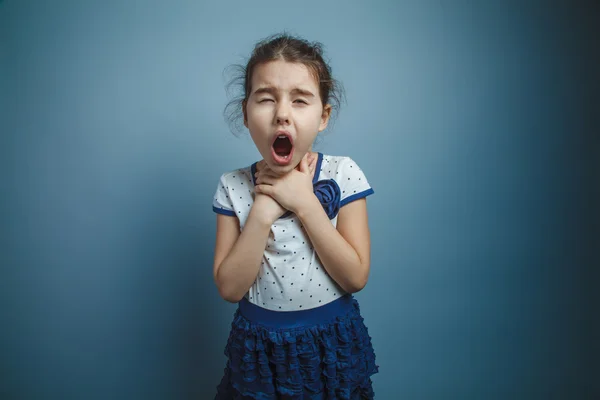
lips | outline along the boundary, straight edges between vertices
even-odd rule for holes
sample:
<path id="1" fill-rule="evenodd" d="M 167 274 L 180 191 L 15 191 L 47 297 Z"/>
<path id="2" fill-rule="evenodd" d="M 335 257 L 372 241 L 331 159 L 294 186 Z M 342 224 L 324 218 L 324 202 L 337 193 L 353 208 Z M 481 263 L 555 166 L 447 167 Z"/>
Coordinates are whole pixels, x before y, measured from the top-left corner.
<path id="1" fill-rule="evenodd" d="M 273 159 L 276 164 L 284 166 L 289 164 L 292 159 L 294 151 L 294 146 L 293 139 L 290 133 L 286 131 L 278 131 L 275 135 L 272 142 L 271 147 L 271 151 Z"/>

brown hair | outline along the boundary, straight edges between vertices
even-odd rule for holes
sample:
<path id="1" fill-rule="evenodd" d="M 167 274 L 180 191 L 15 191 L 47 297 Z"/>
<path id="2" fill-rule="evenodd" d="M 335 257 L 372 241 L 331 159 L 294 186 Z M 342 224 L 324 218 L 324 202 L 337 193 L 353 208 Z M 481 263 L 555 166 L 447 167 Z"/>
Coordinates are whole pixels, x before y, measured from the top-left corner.
<path id="1" fill-rule="evenodd" d="M 242 106 L 251 92 L 251 85 L 252 73 L 257 65 L 276 60 L 283 60 L 289 62 L 303 63 L 312 73 L 318 84 L 321 101 L 323 106 L 329 104 L 332 108 L 332 118 L 339 112 L 339 108 L 344 99 L 343 87 L 337 80 L 333 79 L 330 67 L 323 57 L 323 45 L 318 42 L 312 42 L 284 33 L 271 36 L 258 42 L 245 66 L 241 65 L 232 65 L 234 77 L 227 84 L 227 93 L 230 94 L 233 86 L 240 88 L 241 94 L 229 101 L 224 110 L 224 115 L 234 135 L 243 131 L 243 117 Z"/>

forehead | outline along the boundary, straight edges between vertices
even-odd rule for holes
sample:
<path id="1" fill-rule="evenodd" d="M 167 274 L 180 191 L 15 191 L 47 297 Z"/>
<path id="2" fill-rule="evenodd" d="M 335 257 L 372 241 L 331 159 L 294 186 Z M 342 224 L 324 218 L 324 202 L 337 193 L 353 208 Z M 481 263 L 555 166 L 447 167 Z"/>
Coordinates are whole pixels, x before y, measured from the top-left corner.
<path id="1" fill-rule="evenodd" d="M 318 86 L 315 78 L 307 66 L 301 63 L 294 63 L 281 60 L 277 60 L 266 63 L 263 63 L 256 66 L 253 72 L 252 79 L 252 89 L 255 90 L 261 87 L 269 86 L 281 90 L 291 90 L 299 87 L 309 89 L 318 90 Z"/>

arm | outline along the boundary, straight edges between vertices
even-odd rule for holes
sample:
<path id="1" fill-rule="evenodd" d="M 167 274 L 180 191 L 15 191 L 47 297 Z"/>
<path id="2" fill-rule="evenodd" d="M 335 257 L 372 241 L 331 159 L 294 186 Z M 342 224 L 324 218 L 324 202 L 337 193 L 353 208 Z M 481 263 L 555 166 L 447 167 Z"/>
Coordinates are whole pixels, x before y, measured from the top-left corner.
<path id="1" fill-rule="evenodd" d="M 256 207 L 252 207 L 244 228 L 241 233 L 238 218 L 217 213 L 217 227 L 213 273 L 214 279 L 220 295 L 226 300 L 233 303 L 240 301 L 254 282 L 259 271 L 260 263 L 264 253 L 271 225 L 265 218 L 259 218 Z"/>
<path id="2" fill-rule="evenodd" d="M 366 199 L 362 198 L 351 202 L 342 207 L 338 213 L 337 228 L 333 226 L 327 215 L 316 197 L 299 210 L 297 214 L 301 221 L 323 265 L 330 276 L 347 292 L 352 293 L 360 291 L 367 283 L 370 267 L 370 235 L 367 212 Z"/>
<path id="3" fill-rule="evenodd" d="M 226 300 L 232 302 L 239 302 L 254 282 L 260 269 L 260 262 L 264 254 L 271 226 L 274 222 L 285 213 L 286 209 L 271 197 L 260 193 L 255 188 L 256 196 L 244 227 L 241 233 L 238 219 L 234 216 L 218 215 L 217 222 L 217 232 L 213 270 L 214 279 L 220 294 Z M 304 160 L 308 175 L 312 176 L 316 160 L 305 155 Z M 221 177 L 220 188 L 224 189 L 228 184 Z M 310 166 L 308 163 L 307 159 L 311 159 Z M 222 202 L 226 201 L 221 197 Z M 231 208 L 229 203 L 227 208 Z M 266 168 L 263 164 L 262 168 Z"/>

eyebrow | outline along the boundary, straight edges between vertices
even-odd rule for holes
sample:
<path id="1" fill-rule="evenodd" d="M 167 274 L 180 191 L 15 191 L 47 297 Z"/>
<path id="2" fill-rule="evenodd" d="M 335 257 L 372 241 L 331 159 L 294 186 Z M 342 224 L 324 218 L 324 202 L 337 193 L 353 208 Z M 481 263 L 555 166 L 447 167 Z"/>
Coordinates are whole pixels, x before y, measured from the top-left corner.
<path id="1" fill-rule="evenodd" d="M 278 91 L 277 89 L 271 86 L 265 86 L 267 87 L 262 87 L 255 90 L 253 94 L 260 94 L 265 93 L 273 95 Z M 290 91 L 291 95 L 298 94 L 308 97 L 315 97 L 315 95 L 310 91 L 305 89 L 299 88 L 295 88 Z"/>

